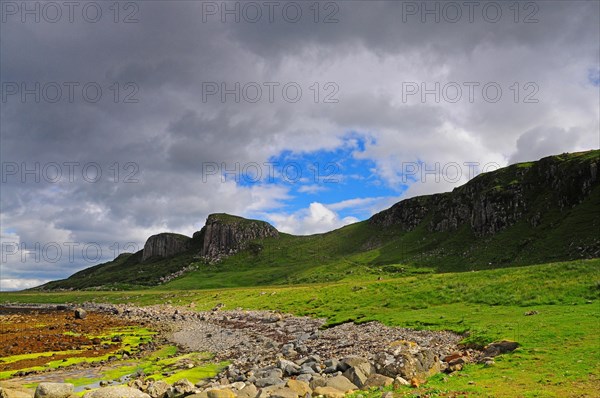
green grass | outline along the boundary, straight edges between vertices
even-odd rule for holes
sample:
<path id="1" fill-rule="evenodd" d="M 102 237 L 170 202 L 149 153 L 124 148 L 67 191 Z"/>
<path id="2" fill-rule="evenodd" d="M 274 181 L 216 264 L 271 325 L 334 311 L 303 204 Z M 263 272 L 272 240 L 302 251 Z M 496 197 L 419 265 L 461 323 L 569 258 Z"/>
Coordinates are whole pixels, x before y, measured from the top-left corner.
<path id="1" fill-rule="evenodd" d="M 69 355 L 74 354 L 82 352 L 78 350 L 67 350 L 65 351 L 55 351 L 47 352 L 35 353 L 16 355 L 5 357 L 0 358 L 0 364 L 7 364 L 30 359 L 35 359 L 41 357 L 51 357 L 55 355 Z"/>
<path id="2" fill-rule="evenodd" d="M 462 273 L 426 274 L 390 278 L 379 281 L 369 273 L 350 275 L 343 281 L 293 286 L 275 286 L 177 291 L 151 290 L 105 293 L 104 301 L 116 303 L 130 302 L 142 305 L 160 304 L 170 300 L 175 305 L 185 305 L 194 302 L 198 310 L 209 310 L 219 303 L 225 304 L 225 308 L 265 309 L 326 318 L 331 326 L 347 321 L 364 322 L 378 320 L 385 324 L 423 329 L 450 330 L 462 333 L 468 331 L 470 335 L 465 342 L 488 343 L 495 340 L 508 339 L 518 341 L 522 346 L 511 354 L 498 358 L 495 366 L 488 368 L 478 365 L 470 365 L 456 377 L 434 376 L 425 387 L 428 392 L 442 396 L 446 392 L 464 392 L 471 396 L 523 397 L 546 396 L 550 397 L 593 396 L 600 385 L 600 341 L 597 334 L 600 329 L 600 259 L 596 259 Z M 0 302 L 83 302 L 98 296 L 92 292 L 31 293 L 0 293 Z M 532 316 L 523 315 L 528 310 L 536 310 L 540 314 Z M 416 390 L 406 389 L 399 393 L 413 394 Z"/>

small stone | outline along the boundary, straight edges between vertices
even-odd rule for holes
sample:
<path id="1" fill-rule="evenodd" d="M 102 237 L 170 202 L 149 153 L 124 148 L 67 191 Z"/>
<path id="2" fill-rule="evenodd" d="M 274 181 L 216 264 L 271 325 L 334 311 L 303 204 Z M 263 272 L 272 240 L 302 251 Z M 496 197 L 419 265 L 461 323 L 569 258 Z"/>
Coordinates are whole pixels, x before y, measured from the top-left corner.
<path id="1" fill-rule="evenodd" d="M 245 383 L 241 382 L 235 382 L 231 384 L 231 387 L 236 390 L 240 390 L 244 388 L 246 385 Z"/>
<path id="2" fill-rule="evenodd" d="M 402 386 L 410 386 L 410 382 L 400 376 L 398 376 L 394 379 L 393 388 L 396 389 L 397 389 L 401 387 Z"/>
<path id="3" fill-rule="evenodd" d="M 415 388 L 419 387 L 423 382 L 417 378 L 412 378 L 410 382 L 410 385 Z"/>
<path id="4" fill-rule="evenodd" d="M 87 313 L 84 309 L 80 308 L 76 308 L 74 312 L 74 315 L 76 319 L 84 319 L 87 317 Z"/>

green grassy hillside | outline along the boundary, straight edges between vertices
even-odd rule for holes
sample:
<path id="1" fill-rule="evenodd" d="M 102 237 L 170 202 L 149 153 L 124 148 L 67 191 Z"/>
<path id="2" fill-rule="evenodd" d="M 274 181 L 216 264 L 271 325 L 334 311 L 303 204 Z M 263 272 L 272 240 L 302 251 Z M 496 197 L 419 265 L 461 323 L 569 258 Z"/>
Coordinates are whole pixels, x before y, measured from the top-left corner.
<path id="1" fill-rule="evenodd" d="M 68 279 L 47 284 L 43 289 L 72 288 L 78 289 L 101 288 L 131 289 L 156 285 L 160 279 L 185 267 L 196 269 L 160 287 L 164 289 L 191 289 L 265 285 L 298 284 L 341 281 L 349 278 L 379 276 L 385 278 L 420 274 L 480 270 L 577 259 L 600 257 L 600 180 L 596 175 L 600 160 L 600 150 L 548 157 L 536 162 L 520 163 L 492 172 L 479 175 L 468 183 L 449 193 L 419 197 L 404 201 L 368 220 L 326 233 L 308 236 L 296 236 L 280 233 L 279 236 L 253 241 L 246 249 L 215 264 L 203 260 L 198 255 L 202 242 L 202 234 L 195 234 L 191 250 L 173 257 L 141 263 L 141 252 L 81 271 Z M 452 217 L 455 206 L 469 207 L 474 200 L 483 201 L 499 215 L 493 222 L 506 222 L 507 226 L 494 227 L 494 233 L 480 233 L 468 221 L 460 223 L 454 228 L 439 228 L 445 218 Z M 422 211 L 423 216 L 414 228 L 409 228 L 397 209 L 407 205 L 411 206 L 405 218 Z M 214 216 L 223 222 L 244 222 L 244 218 L 221 214 Z M 525 204 L 523 211 L 514 202 Z M 512 216 L 514 222 L 506 221 Z"/>

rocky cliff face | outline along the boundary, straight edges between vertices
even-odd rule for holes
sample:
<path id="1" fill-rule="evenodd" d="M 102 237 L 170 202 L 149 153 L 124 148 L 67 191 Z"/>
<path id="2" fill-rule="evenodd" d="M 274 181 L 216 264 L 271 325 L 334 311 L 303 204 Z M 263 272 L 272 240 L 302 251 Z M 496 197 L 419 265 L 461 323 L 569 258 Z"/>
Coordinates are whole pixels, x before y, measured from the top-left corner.
<path id="1" fill-rule="evenodd" d="M 142 257 L 142 262 L 146 261 L 151 258 L 163 258 L 172 256 L 188 250 L 190 248 L 191 240 L 189 237 L 182 235 L 170 233 L 163 233 L 154 235 L 148 238 L 144 246 Z"/>
<path id="2" fill-rule="evenodd" d="M 468 183 L 448 193 L 417 197 L 401 201 L 390 208 L 375 215 L 368 221 L 372 224 L 387 227 L 394 225 L 405 231 L 411 231 L 423 222 L 428 231 L 442 232 L 455 230 L 467 223 L 477 237 L 492 235 L 522 220 L 526 220 L 533 227 L 539 224 L 545 211 L 551 208 L 557 208 L 563 211 L 581 203 L 599 183 L 598 169 L 600 165 L 600 159 L 592 157 L 572 160 L 565 165 L 560 156 L 551 156 L 534 163 L 524 163 L 511 166 L 493 173 L 479 175 Z"/>
<path id="3" fill-rule="evenodd" d="M 211 214 L 207 219 L 206 223 L 202 230 L 195 233 L 193 239 L 202 241 L 202 247 L 200 255 L 209 261 L 219 261 L 222 257 L 230 255 L 247 247 L 248 243 L 253 240 L 271 237 L 278 237 L 279 233 L 274 227 L 265 222 L 254 220 L 250 220 L 224 214 Z"/>

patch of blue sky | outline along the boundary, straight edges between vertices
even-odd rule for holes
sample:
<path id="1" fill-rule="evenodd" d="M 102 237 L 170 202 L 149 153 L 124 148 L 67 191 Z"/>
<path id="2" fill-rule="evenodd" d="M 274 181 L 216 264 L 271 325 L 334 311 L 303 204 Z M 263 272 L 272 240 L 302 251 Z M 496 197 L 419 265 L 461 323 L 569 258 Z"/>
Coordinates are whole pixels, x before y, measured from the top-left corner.
<path id="1" fill-rule="evenodd" d="M 255 184 L 274 184 L 287 188 L 291 198 L 285 202 L 283 210 L 293 212 L 307 207 L 313 202 L 330 205 L 354 199 L 364 199 L 360 205 L 337 206 L 339 217 L 351 216 L 362 219 L 370 216 L 366 204 L 371 199 L 375 201 L 382 198 L 399 197 L 407 186 L 390 187 L 381 177 L 377 171 L 377 165 L 372 159 L 358 158 L 354 155 L 363 151 L 368 143 L 367 139 L 356 134 L 350 134 L 344 138 L 342 145 L 332 150 L 328 149 L 309 152 L 297 152 L 286 150 L 270 158 L 266 165 L 247 167 L 241 167 L 241 174 L 238 178 L 238 185 L 251 186 Z"/>

